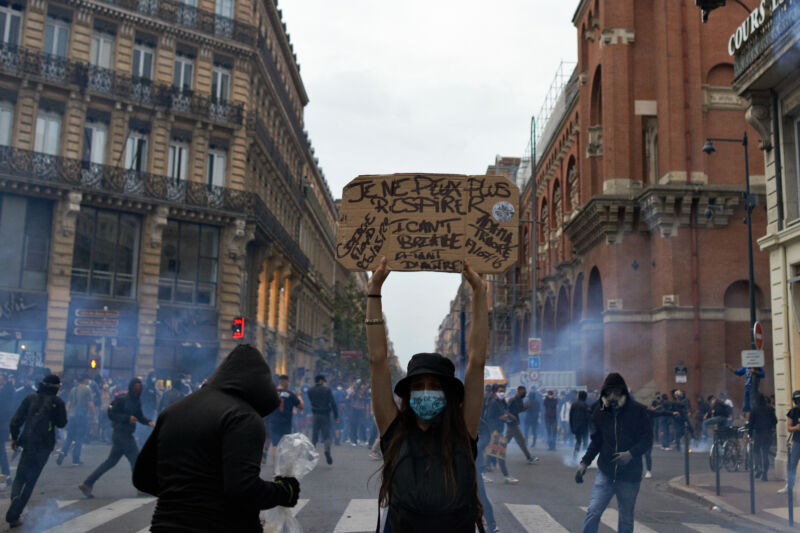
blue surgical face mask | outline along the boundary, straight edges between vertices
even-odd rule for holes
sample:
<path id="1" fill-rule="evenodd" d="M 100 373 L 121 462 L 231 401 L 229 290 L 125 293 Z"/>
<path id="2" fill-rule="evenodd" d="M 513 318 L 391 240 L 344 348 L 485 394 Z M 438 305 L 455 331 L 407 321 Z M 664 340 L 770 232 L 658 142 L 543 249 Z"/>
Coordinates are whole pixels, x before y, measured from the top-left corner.
<path id="1" fill-rule="evenodd" d="M 410 407 L 419 418 L 427 421 L 432 419 L 439 415 L 446 405 L 446 399 L 444 391 L 440 390 L 419 390 L 415 391 L 411 391 L 410 398 Z"/>

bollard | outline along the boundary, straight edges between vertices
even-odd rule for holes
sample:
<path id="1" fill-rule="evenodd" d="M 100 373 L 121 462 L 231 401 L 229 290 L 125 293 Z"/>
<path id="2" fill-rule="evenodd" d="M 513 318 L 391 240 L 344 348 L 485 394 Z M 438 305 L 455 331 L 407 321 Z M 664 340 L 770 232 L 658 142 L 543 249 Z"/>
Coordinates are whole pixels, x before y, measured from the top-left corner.
<path id="1" fill-rule="evenodd" d="M 685 483 L 687 486 L 690 485 L 690 462 L 689 453 L 690 439 L 688 429 L 688 423 L 684 422 L 684 435 L 685 445 L 684 449 L 685 469 Z"/>
<path id="2" fill-rule="evenodd" d="M 755 489 L 754 476 L 755 464 L 754 449 L 752 441 L 748 441 L 745 449 L 746 453 L 746 457 L 745 459 L 747 462 L 747 456 L 749 456 L 749 471 L 750 493 L 750 510 L 751 514 L 755 514 Z"/>
<path id="3" fill-rule="evenodd" d="M 719 446 L 720 442 L 716 439 L 716 433 L 715 436 L 715 440 L 717 440 L 714 444 L 715 466 L 716 465 L 715 473 L 716 489 L 716 495 L 720 497 L 720 480 L 721 460 L 719 450 Z"/>
<path id="4" fill-rule="evenodd" d="M 793 495 L 793 486 L 788 484 L 788 475 L 787 477 L 787 483 L 788 491 L 787 489 L 788 499 L 788 518 L 790 527 L 794 527 L 793 506 L 794 508 Z"/>

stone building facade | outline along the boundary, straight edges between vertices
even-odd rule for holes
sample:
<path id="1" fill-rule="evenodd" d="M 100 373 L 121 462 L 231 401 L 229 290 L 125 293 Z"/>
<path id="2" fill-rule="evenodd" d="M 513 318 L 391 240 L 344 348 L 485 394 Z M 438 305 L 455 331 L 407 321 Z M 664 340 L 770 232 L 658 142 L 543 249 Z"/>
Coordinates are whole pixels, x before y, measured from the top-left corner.
<path id="1" fill-rule="evenodd" d="M 691 0 L 655 2 L 581 0 L 574 15 L 579 61 L 537 143 L 534 181 L 522 177 L 521 220 L 536 219 L 537 327 L 543 342 L 542 371 L 576 371 L 576 383 L 596 388 L 608 371 L 621 371 L 632 388 L 644 394 L 681 387 L 694 399 L 694 395 L 727 392 L 741 405 L 744 384 L 724 366 L 740 367 L 740 351 L 750 347 L 748 293 L 747 238 L 743 194 L 745 187 L 744 156 L 742 146 L 717 144 L 717 153 L 708 157 L 701 150 L 707 137 L 741 137 L 746 130 L 752 138 L 756 131 L 745 122 L 746 102 L 732 90 L 734 67 L 725 40 L 740 22 L 731 8 L 714 14 L 714 24 L 703 25 Z M 756 308 L 769 344 L 771 325 L 768 255 L 755 250 Z M 764 171 L 755 142 L 749 148 L 752 189 L 758 203 L 752 213 L 754 238 L 763 234 L 766 226 Z M 520 292 L 530 294 L 531 274 L 530 223 L 521 226 L 521 259 L 518 274 Z M 530 331 L 530 304 L 518 315 L 520 331 Z M 688 367 L 688 383 L 676 385 L 675 368 Z M 531 216 L 531 192 L 536 198 L 536 217 Z M 520 335 L 518 350 L 524 352 L 527 335 Z M 767 349 L 768 376 L 772 370 L 772 351 Z M 765 390 L 773 389 L 770 377 L 762 385 Z"/>
<path id="2" fill-rule="evenodd" d="M 118 378 L 155 370 L 164 377 L 185 372 L 206 376 L 237 342 L 251 342 L 263 350 L 276 370 L 301 376 L 314 370 L 316 351 L 330 349 L 330 309 L 326 301 L 334 284 L 348 277 L 333 259 L 334 203 L 303 126 L 303 110 L 308 100 L 282 16 L 273 0 L 200 0 L 196 2 L 120 0 L 13 0 L 0 6 L 5 26 L 0 29 L 0 242 L 4 275 L 0 283 L 0 299 L 5 303 L 0 321 L 0 351 L 22 353 L 22 365 L 80 373 L 98 358 L 107 375 Z M 245 316 L 244 339 L 232 339 L 232 320 Z"/>
<path id="3" fill-rule="evenodd" d="M 776 407 L 778 417 L 776 471 L 785 472 L 787 428 L 785 415 L 792 406 L 791 397 L 793 390 L 800 388 L 800 302 L 800 162 L 800 0 L 771 0 L 764 3 L 764 13 L 757 11 L 756 25 L 739 10 L 734 12 L 740 23 L 721 38 L 733 58 L 735 77 L 732 88 L 747 102 L 746 118 L 758 133 L 752 140 L 761 147 L 766 173 L 767 203 L 767 220 L 766 233 L 757 243 L 769 256 L 771 289 L 769 293 L 774 316 L 772 342 Z M 711 16 L 708 25 L 717 25 L 717 10 Z M 744 30 L 749 34 L 746 41 L 741 38 Z"/>

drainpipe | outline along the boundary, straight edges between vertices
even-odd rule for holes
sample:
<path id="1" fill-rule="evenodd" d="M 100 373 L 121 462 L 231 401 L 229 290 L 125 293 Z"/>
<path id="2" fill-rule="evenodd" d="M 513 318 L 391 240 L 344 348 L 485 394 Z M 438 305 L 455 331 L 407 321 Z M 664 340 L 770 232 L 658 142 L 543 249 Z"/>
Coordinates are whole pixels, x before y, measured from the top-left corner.
<path id="1" fill-rule="evenodd" d="M 781 148 L 780 130 L 779 121 L 779 107 L 778 96 L 773 88 L 770 91 L 772 97 L 773 119 L 773 133 L 774 159 L 776 183 L 777 217 L 777 226 L 779 231 L 783 230 L 784 218 L 784 211 L 782 181 Z"/>
<path id="2" fill-rule="evenodd" d="M 700 344 L 699 280 L 699 264 L 697 240 L 697 204 L 693 202 L 690 219 L 691 238 L 692 297 L 694 336 L 693 334 L 694 348 L 695 396 L 701 393 Z M 682 59 L 683 73 L 684 118 L 685 126 L 685 155 L 686 181 L 687 185 L 691 183 L 691 169 L 692 165 L 691 156 L 691 134 L 689 100 L 690 93 L 689 88 L 688 51 L 689 47 L 688 32 L 687 2 L 683 1 L 681 5 Z"/>

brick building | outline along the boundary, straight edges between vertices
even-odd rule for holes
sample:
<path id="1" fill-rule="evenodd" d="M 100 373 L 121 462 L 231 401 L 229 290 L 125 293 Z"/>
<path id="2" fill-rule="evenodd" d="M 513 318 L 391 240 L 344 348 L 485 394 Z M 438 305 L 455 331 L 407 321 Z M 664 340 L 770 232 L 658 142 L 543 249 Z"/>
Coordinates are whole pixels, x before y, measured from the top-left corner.
<path id="1" fill-rule="evenodd" d="M 280 11 L 273 0 L 201 0 L 197 2 L 117 0 L 55 1 L 13 0 L 0 7 L 3 23 L 0 32 L 0 242 L 3 270 L 0 281 L 0 351 L 21 353 L 23 366 L 46 366 L 70 375 L 89 368 L 89 360 L 101 358 L 107 374 L 120 378 L 153 370 L 165 377 L 184 371 L 206 376 L 235 344 L 230 333 L 233 317 L 246 316 L 245 339 L 265 351 L 278 372 L 313 372 L 315 350 L 330 348 L 330 310 L 324 300 L 333 285 L 349 276 L 333 260 L 334 203 L 303 127 L 303 109 L 308 100 Z"/>
<path id="2" fill-rule="evenodd" d="M 693 1 L 581 0 L 574 15 L 578 50 L 578 65 L 568 74 L 544 124 L 537 124 L 535 170 L 537 251 L 537 328 L 543 340 L 542 370 L 576 371 L 576 382 L 597 387 L 608 371 L 621 371 L 633 389 L 644 393 L 674 389 L 676 366 L 688 367 L 688 384 L 680 385 L 691 396 L 726 391 L 739 403 L 743 394 L 742 381 L 726 371 L 724 364 L 739 367 L 741 350 L 749 348 L 748 274 L 744 201 L 744 157 L 741 145 L 718 145 L 714 156 L 701 152 L 706 137 L 741 137 L 744 131 L 754 134 L 744 119 L 746 104 L 731 88 L 734 71 L 725 40 L 741 21 L 732 9 L 720 10 L 713 25 L 702 25 Z M 766 331 L 768 377 L 772 368 L 768 256 L 755 250 L 756 312 Z M 752 213 L 754 239 L 765 233 L 764 169 L 756 143 L 750 146 L 751 181 L 758 204 Z M 530 226 L 521 227 L 520 292 L 530 294 L 531 272 Z M 522 189 L 521 219 L 531 219 L 530 164 L 524 164 L 518 176 Z M 530 305 L 520 320 L 521 331 L 530 331 Z M 518 351 L 523 352 L 525 335 L 519 335 Z M 772 378 L 763 383 L 764 390 L 772 390 Z"/>

